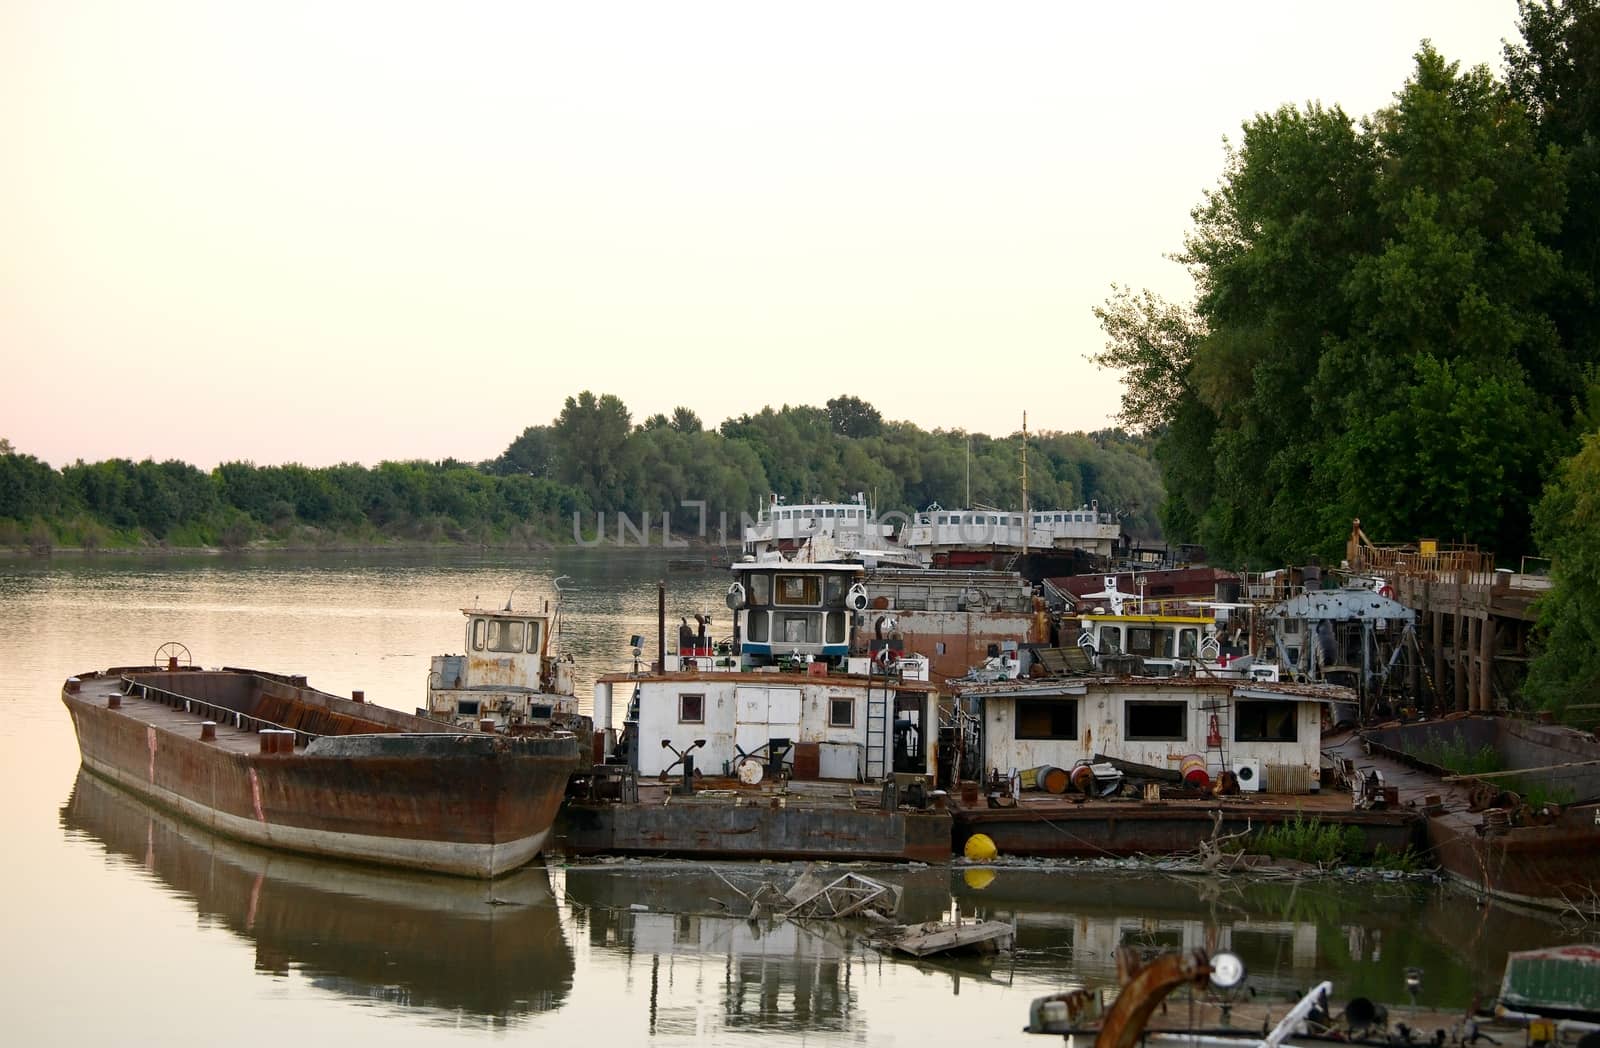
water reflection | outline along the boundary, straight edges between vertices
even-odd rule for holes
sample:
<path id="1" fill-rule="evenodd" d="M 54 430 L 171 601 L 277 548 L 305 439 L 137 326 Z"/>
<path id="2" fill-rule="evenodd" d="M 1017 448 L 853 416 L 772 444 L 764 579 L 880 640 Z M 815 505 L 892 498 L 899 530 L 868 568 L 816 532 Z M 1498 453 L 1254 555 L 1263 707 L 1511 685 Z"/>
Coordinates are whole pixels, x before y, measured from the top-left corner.
<path id="1" fill-rule="evenodd" d="M 1483 906 L 1456 890 L 1416 881 L 1341 883 L 1328 879 L 1270 881 L 1170 875 L 1134 869 L 1111 871 L 1002 869 L 989 878 L 972 869 L 953 875 L 953 891 L 963 914 L 1016 923 L 1020 969 L 1065 964 L 1076 979 L 1104 985 L 1115 981 L 1115 949 L 1125 944 L 1147 949 L 1230 949 L 1245 959 L 1256 991 L 1292 998 L 1321 979 L 1332 979 L 1340 997 L 1361 995 L 1383 1000 L 1404 1000 L 1405 969 L 1416 966 L 1427 972 L 1425 1001 L 1436 1006 L 1464 1007 L 1497 991 L 1507 952 L 1581 938 L 1584 930 L 1564 928 L 1553 920 L 1496 906 Z"/>
<path id="2" fill-rule="evenodd" d="M 1426 971 L 1426 1004 L 1462 1008 L 1497 989 L 1507 949 L 1526 949 L 1581 937 L 1583 932 L 1496 907 L 1482 907 L 1459 893 L 1424 882 L 1247 881 L 1173 875 L 1139 869 L 1109 870 L 1027 867 L 995 869 L 887 867 L 869 870 L 869 875 L 902 887 L 901 920 L 908 923 L 957 916 L 1011 923 L 1016 929 L 1016 953 L 991 960 L 928 959 L 917 966 L 949 973 L 951 993 L 960 994 L 963 977 L 1055 988 L 1070 981 L 1113 986 L 1117 948 L 1232 950 L 1245 958 L 1254 992 L 1291 1000 L 1319 980 L 1333 978 L 1338 995 L 1403 1000 L 1407 967 Z M 858 1006 L 850 978 L 850 961 L 878 963 L 876 953 L 836 926 L 815 922 L 802 926 L 744 919 L 750 905 L 739 896 L 766 880 L 782 889 L 800 872 L 793 865 L 704 865 L 632 863 L 567 870 L 567 900 L 592 946 L 650 959 L 653 966 L 689 957 L 700 972 L 713 962 L 721 967 L 722 1027 L 834 1029 Z M 680 1019 L 652 994 L 658 1025 Z"/>
<path id="3" fill-rule="evenodd" d="M 484 1018 L 499 1027 L 526 1015 L 558 1009 L 571 991 L 575 965 L 544 866 L 536 865 L 492 882 L 420 876 L 289 856 L 218 838 L 191 824 L 170 817 L 80 769 L 69 800 L 59 811 L 64 829 L 103 845 L 107 855 L 138 863 L 175 892 L 192 901 L 202 922 L 223 926 L 255 946 L 255 970 L 266 975 L 300 973 L 310 984 L 346 997 Z"/>

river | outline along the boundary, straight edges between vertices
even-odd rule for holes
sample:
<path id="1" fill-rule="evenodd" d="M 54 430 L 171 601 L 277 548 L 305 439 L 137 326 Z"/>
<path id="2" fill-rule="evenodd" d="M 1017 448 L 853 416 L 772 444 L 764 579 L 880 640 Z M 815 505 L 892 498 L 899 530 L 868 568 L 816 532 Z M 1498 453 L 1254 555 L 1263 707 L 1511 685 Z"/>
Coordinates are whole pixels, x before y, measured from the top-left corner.
<path id="1" fill-rule="evenodd" d="M 1598 936 L 1596 931 L 1486 905 L 1448 887 L 1412 882 L 1198 880 L 1115 863 L 1024 864 L 987 871 L 935 866 L 873 872 L 902 885 L 904 914 L 918 920 L 953 912 L 1016 923 L 1018 949 L 989 963 L 913 964 L 891 960 L 828 928 L 766 926 L 715 914 L 711 899 L 793 874 L 781 866 L 670 862 L 569 863 L 557 855 L 493 884 L 410 876 L 285 856 L 215 839 L 79 772 L 76 743 L 58 693 L 70 673 L 149 661 L 162 642 L 183 642 L 199 663 L 305 673 L 313 686 L 408 710 L 422 703 L 430 655 L 462 650 L 462 607 L 549 598 L 563 578 L 562 645 L 576 656 L 582 696 L 597 674 L 630 665 L 629 636 L 640 633 L 653 655 L 657 579 L 667 580 L 670 616 L 712 610 L 718 637 L 728 633 L 724 572 L 688 571 L 661 551 L 577 550 L 525 554 L 373 554 L 0 560 L 0 786 L 5 792 L 0 996 L 10 1044 L 458 1043 L 552 1037 L 593 1044 L 1026 1044 L 1027 1002 L 1072 982 L 1108 983 L 1116 947 L 1228 945 L 1245 957 L 1257 993 L 1281 998 L 1330 977 L 1337 993 L 1403 1001 L 1405 968 L 1424 969 L 1423 1002 L 1454 1008 L 1495 990 L 1506 951 Z"/>

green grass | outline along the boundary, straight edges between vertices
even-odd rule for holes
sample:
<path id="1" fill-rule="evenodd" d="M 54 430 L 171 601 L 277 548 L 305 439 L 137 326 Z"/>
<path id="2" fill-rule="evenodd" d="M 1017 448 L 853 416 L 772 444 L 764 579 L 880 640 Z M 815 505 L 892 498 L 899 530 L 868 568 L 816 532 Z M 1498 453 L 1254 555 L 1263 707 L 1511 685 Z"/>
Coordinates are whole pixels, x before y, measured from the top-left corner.
<path id="1" fill-rule="evenodd" d="M 1346 865 L 1357 862 L 1365 851 L 1365 836 L 1358 827 L 1324 824 L 1317 818 L 1305 818 L 1298 814 L 1293 819 L 1267 826 L 1255 832 L 1248 840 L 1246 850 L 1276 858 L 1286 858 L 1321 866 Z"/>
<path id="2" fill-rule="evenodd" d="M 1475 751 L 1469 749 L 1466 743 L 1459 738 L 1446 741 L 1431 736 L 1426 743 L 1409 752 L 1412 757 L 1429 764 L 1463 775 L 1485 774 L 1502 770 L 1502 760 L 1492 746 L 1486 744 Z"/>

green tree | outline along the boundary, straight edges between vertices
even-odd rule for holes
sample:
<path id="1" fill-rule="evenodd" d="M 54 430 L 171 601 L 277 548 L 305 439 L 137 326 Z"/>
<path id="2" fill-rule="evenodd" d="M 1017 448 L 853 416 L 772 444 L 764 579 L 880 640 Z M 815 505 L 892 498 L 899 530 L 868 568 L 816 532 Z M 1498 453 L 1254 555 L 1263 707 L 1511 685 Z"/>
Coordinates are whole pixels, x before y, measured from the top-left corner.
<path id="1" fill-rule="evenodd" d="M 826 406 L 828 418 L 833 432 L 841 436 L 857 438 L 874 436 L 882 431 L 883 421 L 880 412 L 870 404 L 852 395 L 842 395 L 827 401 Z"/>
<path id="2" fill-rule="evenodd" d="M 1573 702 L 1591 701 L 1600 686 L 1600 431 L 1587 434 L 1578 453 L 1564 463 L 1537 508 L 1536 531 L 1541 550 L 1552 559 L 1553 588 L 1538 602 L 1539 651 L 1530 668 L 1523 692 L 1537 705 L 1558 710 Z"/>

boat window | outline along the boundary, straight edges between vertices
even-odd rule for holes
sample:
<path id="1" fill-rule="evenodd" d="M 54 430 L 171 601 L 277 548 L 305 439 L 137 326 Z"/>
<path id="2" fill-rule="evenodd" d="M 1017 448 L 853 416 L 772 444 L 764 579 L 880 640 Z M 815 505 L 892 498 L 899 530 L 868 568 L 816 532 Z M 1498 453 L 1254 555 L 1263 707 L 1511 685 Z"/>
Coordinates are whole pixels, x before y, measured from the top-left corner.
<path id="1" fill-rule="evenodd" d="M 485 620 L 481 618 L 474 618 L 471 624 L 471 645 L 474 650 L 482 650 L 484 646 Z"/>
<path id="2" fill-rule="evenodd" d="M 1098 632 L 1097 652 L 1102 655 L 1114 655 L 1121 654 L 1121 640 L 1119 627 L 1108 625 L 1102 625 Z"/>
<path id="3" fill-rule="evenodd" d="M 490 620 L 488 629 L 487 646 L 492 651 L 510 653 L 521 652 L 524 632 L 523 623 L 519 621 Z"/>
<path id="4" fill-rule="evenodd" d="M 749 579 L 749 602 L 753 605 L 765 605 L 770 603 L 770 576 L 762 574 L 752 574 Z"/>
<path id="5" fill-rule="evenodd" d="M 822 514 L 825 518 L 836 518 L 836 512 L 834 508 L 825 509 Z"/>
<path id="6" fill-rule="evenodd" d="M 679 694 L 678 723 L 704 723 L 704 694 Z"/>
<path id="7" fill-rule="evenodd" d="M 854 721 L 855 701 L 847 697 L 831 697 L 829 704 L 829 727 L 853 727 Z"/>
<path id="8" fill-rule="evenodd" d="M 1240 701 L 1235 707 L 1235 742 L 1298 742 L 1298 704 L 1284 701 Z"/>
<path id="9" fill-rule="evenodd" d="M 836 612 L 826 616 L 826 643 L 833 644 L 840 644 L 845 643 L 846 623 L 846 614 Z"/>
<path id="10" fill-rule="evenodd" d="M 457 715 L 478 717 L 480 710 L 480 702 L 477 700 L 460 700 L 457 704 Z"/>
<path id="11" fill-rule="evenodd" d="M 824 603 L 829 606 L 834 606 L 842 604 L 845 591 L 845 578 L 841 575 L 826 576 L 824 587 L 825 597 Z"/>
<path id="12" fill-rule="evenodd" d="M 541 622 L 537 620 L 530 620 L 526 625 L 527 630 L 526 639 L 526 651 L 534 653 L 539 652 L 541 647 Z"/>
<path id="13" fill-rule="evenodd" d="M 1128 654 L 1153 657 L 1157 655 L 1157 631 L 1148 627 L 1130 627 L 1127 632 L 1127 645 L 1126 650 Z"/>
<path id="14" fill-rule="evenodd" d="M 1077 701 L 1069 699 L 1018 699 L 1016 705 L 1015 738 L 1020 739 L 1077 739 Z"/>
<path id="15" fill-rule="evenodd" d="M 1130 702 L 1126 704 L 1125 738 L 1130 741 L 1182 741 L 1187 739 L 1188 703 L 1181 702 Z"/>
<path id="16" fill-rule="evenodd" d="M 770 613 L 766 611 L 752 611 L 747 614 L 747 626 L 750 640 L 754 642 L 767 642 L 769 638 L 769 629 Z"/>
<path id="17" fill-rule="evenodd" d="M 783 617 L 783 643 L 808 644 L 820 642 L 820 615 L 788 614 Z"/>
<path id="18" fill-rule="evenodd" d="M 787 575 L 781 574 L 776 576 L 776 603 L 780 605 L 800 605 L 813 606 L 820 603 L 820 577 L 815 575 Z"/>
<path id="19" fill-rule="evenodd" d="M 1301 620 L 1292 618 L 1284 621 L 1282 627 L 1282 632 L 1287 636 L 1298 636 L 1301 631 Z"/>
<path id="20" fill-rule="evenodd" d="M 1180 630 L 1179 637 L 1179 657 L 1186 658 L 1196 658 L 1198 647 L 1198 630 L 1191 628 Z"/>

